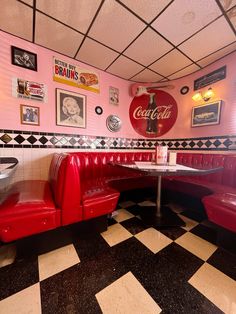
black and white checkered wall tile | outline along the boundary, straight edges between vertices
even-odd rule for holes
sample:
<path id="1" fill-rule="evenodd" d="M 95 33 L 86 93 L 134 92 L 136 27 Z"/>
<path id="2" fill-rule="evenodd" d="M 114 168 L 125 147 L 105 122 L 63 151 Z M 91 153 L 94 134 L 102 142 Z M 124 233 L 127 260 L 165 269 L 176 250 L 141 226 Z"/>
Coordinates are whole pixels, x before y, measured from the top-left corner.
<path id="1" fill-rule="evenodd" d="M 223 136 L 218 136 L 194 138 L 168 139 L 149 139 L 127 138 L 120 138 L 96 136 L 69 134 L 38 132 L 3 130 L 0 129 L 0 147 L 5 148 L 15 147 L 16 148 L 20 147 L 25 148 L 67 148 L 90 149 L 140 149 L 147 150 L 154 149 L 158 145 L 167 145 L 170 150 L 186 150 L 227 151 L 236 150 L 236 135 L 231 136 L 227 135 Z"/>

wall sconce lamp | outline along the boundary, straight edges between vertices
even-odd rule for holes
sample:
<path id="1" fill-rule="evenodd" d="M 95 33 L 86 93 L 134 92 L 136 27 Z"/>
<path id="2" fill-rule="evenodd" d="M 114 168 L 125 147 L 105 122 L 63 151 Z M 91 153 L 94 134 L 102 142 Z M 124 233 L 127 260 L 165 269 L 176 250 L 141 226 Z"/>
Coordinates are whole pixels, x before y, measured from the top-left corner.
<path id="1" fill-rule="evenodd" d="M 208 101 L 214 96 L 214 92 L 213 92 L 212 88 L 209 88 L 205 93 L 199 92 L 198 92 L 192 96 L 192 99 L 195 101 L 199 101 L 201 100 Z"/>

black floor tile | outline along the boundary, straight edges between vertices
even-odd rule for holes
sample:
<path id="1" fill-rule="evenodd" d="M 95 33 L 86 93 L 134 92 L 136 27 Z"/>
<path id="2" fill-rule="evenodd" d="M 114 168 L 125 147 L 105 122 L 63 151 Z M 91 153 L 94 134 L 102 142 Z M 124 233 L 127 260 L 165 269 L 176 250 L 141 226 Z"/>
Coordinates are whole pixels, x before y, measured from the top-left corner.
<path id="1" fill-rule="evenodd" d="M 122 222 L 120 224 L 127 229 L 130 233 L 134 235 L 148 228 L 146 226 L 141 220 L 136 217 L 129 219 Z"/>
<path id="2" fill-rule="evenodd" d="M 213 254 L 207 261 L 210 264 L 233 279 L 236 280 L 236 255 L 231 253 L 228 251 L 221 248 L 218 248 Z"/>
<path id="3" fill-rule="evenodd" d="M 202 222 L 203 221 L 207 218 L 205 214 L 201 211 L 197 212 L 198 211 L 185 210 L 181 212 L 181 215 L 183 215 L 189 218 L 198 222 Z"/>
<path id="4" fill-rule="evenodd" d="M 173 240 L 175 240 L 181 236 L 185 233 L 187 232 L 183 229 L 179 227 L 171 227 L 169 228 L 163 228 L 159 230 L 162 233 L 168 237 Z"/>
<path id="5" fill-rule="evenodd" d="M 110 226 L 115 224 L 118 222 L 113 218 L 108 218 L 108 226 Z"/>
<path id="6" fill-rule="evenodd" d="M 126 208 L 125 209 L 131 213 L 136 216 L 140 214 L 141 210 L 141 205 L 140 207 L 137 203 L 136 205 L 133 205 Z"/>
<path id="7" fill-rule="evenodd" d="M 217 244 L 217 230 L 213 228 L 211 228 L 207 226 L 202 224 L 198 224 L 198 225 L 191 229 L 190 232 L 200 237 L 213 244 Z"/>
<path id="8" fill-rule="evenodd" d="M 9 296 L 18 292 L 38 282 L 39 281 L 38 268 L 38 261 L 37 257 L 33 256 L 25 259 L 21 259 L 17 258 L 13 264 L 0 268 L 0 300 L 9 297 Z"/>

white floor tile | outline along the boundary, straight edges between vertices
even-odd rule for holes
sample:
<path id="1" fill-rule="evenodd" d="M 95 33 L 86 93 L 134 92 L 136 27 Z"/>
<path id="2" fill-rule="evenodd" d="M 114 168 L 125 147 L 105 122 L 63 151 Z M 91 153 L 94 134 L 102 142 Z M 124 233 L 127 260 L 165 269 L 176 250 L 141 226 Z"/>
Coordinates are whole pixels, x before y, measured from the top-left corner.
<path id="1" fill-rule="evenodd" d="M 1 247 L 0 248 L 0 268 L 11 264 L 13 263 L 16 257 L 16 246 L 13 244 L 7 244 L 9 245 L 4 245 Z"/>
<path id="2" fill-rule="evenodd" d="M 226 314 L 236 314 L 236 282 L 212 266 L 205 262 L 194 275 L 190 278 L 189 283 L 219 308 Z"/>
<path id="3" fill-rule="evenodd" d="M 181 228 L 185 229 L 187 231 L 191 230 L 193 228 L 199 224 L 200 223 L 187 217 L 183 215 L 179 214 L 178 214 L 181 219 L 186 223 L 186 226 Z"/>
<path id="4" fill-rule="evenodd" d="M 135 237 L 149 249 L 154 253 L 157 253 L 172 242 L 174 242 L 172 240 L 160 232 L 153 228 L 149 228 L 135 235 Z"/>
<path id="5" fill-rule="evenodd" d="M 128 238 L 132 237 L 132 234 L 126 229 L 121 225 L 118 222 L 117 224 L 110 226 L 107 231 L 103 232 L 101 235 L 107 243 L 111 246 L 113 246 L 123 241 L 128 239 Z"/>
<path id="6" fill-rule="evenodd" d="M 76 264 L 80 262 L 80 260 L 74 247 L 71 243 L 70 245 L 68 245 L 45 254 L 39 255 L 38 257 L 39 271 L 39 275 L 40 281 L 41 281 Z"/>
<path id="7" fill-rule="evenodd" d="M 118 204 L 123 208 L 125 208 L 136 205 L 137 204 L 131 201 L 125 201 Z"/>
<path id="8" fill-rule="evenodd" d="M 36 314 L 40 314 L 41 312 L 40 288 L 40 287 L 39 283 L 36 284 L 31 286 L 7 298 L 0 301 L 0 313 L 5 314 Z"/>
<path id="9" fill-rule="evenodd" d="M 156 203 L 151 201 L 145 201 L 138 203 L 138 205 L 143 207 L 148 206 L 156 206 Z"/>
<path id="10" fill-rule="evenodd" d="M 175 242 L 203 260 L 205 261 L 216 251 L 217 247 L 209 242 L 189 232 L 187 232 L 174 241 Z"/>
<path id="11" fill-rule="evenodd" d="M 161 312 L 161 309 L 155 301 L 151 297 L 131 272 L 129 272 L 95 295 L 103 313 L 104 314 L 152 314 L 156 313 L 157 314 Z"/>
<path id="12" fill-rule="evenodd" d="M 114 218 L 117 222 L 121 222 L 134 217 L 135 216 L 126 210 L 124 209 L 121 209 L 117 210 L 118 215 L 117 213 L 116 217 L 115 215 Z"/>

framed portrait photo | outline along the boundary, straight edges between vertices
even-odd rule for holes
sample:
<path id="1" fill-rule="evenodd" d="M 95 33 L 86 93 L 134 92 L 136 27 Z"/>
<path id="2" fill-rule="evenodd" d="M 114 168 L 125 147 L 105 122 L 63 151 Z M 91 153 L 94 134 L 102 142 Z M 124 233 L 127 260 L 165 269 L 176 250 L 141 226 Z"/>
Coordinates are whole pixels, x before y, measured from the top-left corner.
<path id="1" fill-rule="evenodd" d="M 36 54 L 26 50 L 13 46 L 11 46 L 11 52 L 12 64 L 18 66 L 25 68 L 30 70 L 37 71 L 37 56 Z"/>
<path id="2" fill-rule="evenodd" d="M 115 105 L 119 105 L 119 90 L 118 88 L 112 87 L 110 85 L 109 90 L 109 103 Z"/>
<path id="3" fill-rule="evenodd" d="M 21 104 L 20 106 L 20 110 L 21 124 L 34 125 L 40 125 L 40 111 L 39 107 L 25 105 Z"/>
<path id="4" fill-rule="evenodd" d="M 192 122 L 191 126 L 194 127 L 212 125 L 219 124 L 220 122 L 221 105 L 221 101 L 216 101 L 214 102 L 198 106 L 192 108 Z"/>
<path id="5" fill-rule="evenodd" d="M 71 127 L 86 128 L 86 96 L 84 95 L 73 92 L 60 89 L 56 89 L 56 125 Z"/>

